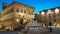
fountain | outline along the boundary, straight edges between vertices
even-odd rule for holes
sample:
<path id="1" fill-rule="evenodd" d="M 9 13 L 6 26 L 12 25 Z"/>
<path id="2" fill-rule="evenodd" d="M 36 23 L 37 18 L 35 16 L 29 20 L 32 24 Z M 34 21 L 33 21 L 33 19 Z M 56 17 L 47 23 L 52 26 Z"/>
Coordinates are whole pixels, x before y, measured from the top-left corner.
<path id="1" fill-rule="evenodd" d="M 33 19 L 33 21 L 29 23 L 28 22 L 25 28 L 26 29 L 21 30 L 22 33 L 27 34 L 38 34 L 43 33 L 48 31 L 48 30 L 38 23 L 37 24 L 37 20 L 35 19 Z"/>

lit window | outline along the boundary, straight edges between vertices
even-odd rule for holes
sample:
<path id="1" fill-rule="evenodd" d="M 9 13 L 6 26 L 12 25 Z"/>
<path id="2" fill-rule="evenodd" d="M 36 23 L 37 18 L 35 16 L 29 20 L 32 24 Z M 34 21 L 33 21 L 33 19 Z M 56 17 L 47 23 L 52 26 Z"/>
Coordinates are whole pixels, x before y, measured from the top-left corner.
<path id="1" fill-rule="evenodd" d="M 43 15 L 44 15 L 44 12 L 40 13 Z"/>
<path id="2" fill-rule="evenodd" d="M 54 26 L 56 26 L 56 23 L 54 23 Z"/>
<path id="3" fill-rule="evenodd" d="M 56 14 L 59 13 L 59 9 L 56 8 L 55 11 Z"/>
<path id="4" fill-rule="evenodd" d="M 57 26 L 58 27 L 60 27 L 58 23 Z"/>

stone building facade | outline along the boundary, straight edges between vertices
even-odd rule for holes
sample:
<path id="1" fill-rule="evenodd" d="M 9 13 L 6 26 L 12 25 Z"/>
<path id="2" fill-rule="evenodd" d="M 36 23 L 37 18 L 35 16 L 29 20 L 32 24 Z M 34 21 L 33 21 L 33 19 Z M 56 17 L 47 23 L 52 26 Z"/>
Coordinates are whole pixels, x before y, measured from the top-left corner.
<path id="1" fill-rule="evenodd" d="M 43 10 L 39 12 L 41 13 L 36 14 L 36 18 L 38 23 L 40 23 L 44 26 L 54 26 L 59 27 L 60 25 L 60 7 L 55 7 L 57 8 L 52 8 L 47 10 Z"/>
<path id="2" fill-rule="evenodd" d="M 13 2 L 8 6 L 7 7 L 5 3 L 2 4 L 2 10 L 1 17 L 1 21 L 2 25 L 6 28 L 4 29 L 9 29 L 9 28 L 13 30 L 14 29 L 20 26 L 24 26 L 22 25 L 28 22 L 33 20 L 32 19 L 34 18 L 34 8 L 30 6 L 25 5 L 17 2 Z"/>

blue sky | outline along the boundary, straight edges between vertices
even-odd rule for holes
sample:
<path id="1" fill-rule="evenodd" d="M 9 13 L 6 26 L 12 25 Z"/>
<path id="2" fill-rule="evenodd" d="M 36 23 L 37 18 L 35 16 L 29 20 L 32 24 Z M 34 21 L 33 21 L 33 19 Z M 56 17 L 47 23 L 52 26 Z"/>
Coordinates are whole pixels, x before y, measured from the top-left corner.
<path id="1" fill-rule="evenodd" d="M 19 2 L 23 4 L 25 4 L 31 6 L 35 8 L 35 13 L 37 13 L 42 10 L 51 8 L 58 7 L 60 6 L 60 0 L 0 0 L 0 13 L 2 10 L 2 3 L 4 2 L 8 5 L 12 2 L 14 1 Z"/>

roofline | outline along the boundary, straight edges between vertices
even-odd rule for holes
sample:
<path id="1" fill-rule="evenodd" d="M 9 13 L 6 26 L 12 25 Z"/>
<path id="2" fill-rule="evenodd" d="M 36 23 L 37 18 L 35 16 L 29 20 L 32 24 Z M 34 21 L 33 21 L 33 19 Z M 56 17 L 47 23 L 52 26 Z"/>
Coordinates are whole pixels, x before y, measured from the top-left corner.
<path id="1" fill-rule="evenodd" d="M 33 7 L 25 4 L 18 2 L 14 1 L 11 3 L 15 3 L 23 5 L 31 8 L 36 9 Z"/>
<path id="2" fill-rule="evenodd" d="M 19 2 L 14 1 L 7 6 L 7 7 L 14 3 L 20 4 L 31 8 L 36 9 L 34 7 L 24 4 L 23 4 Z"/>
<path id="3" fill-rule="evenodd" d="M 58 8 L 60 8 L 60 6 L 58 7 L 46 9 L 40 11 L 38 12 L 46 11 Z"/>
<path id="4" fill-rule="evenodd" d="M 6 8 L 2 10 L 4 10 L 10 6 L 11 4 L 15 3 L 23 5 L 31 8 L 36 9 L 34 7 L 23 4 L 19 2 L 14 1 L 7 6 L 6 7 Z"/>

